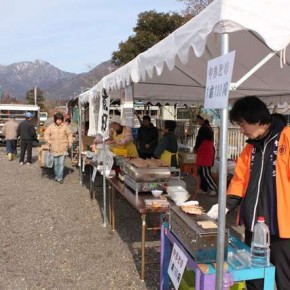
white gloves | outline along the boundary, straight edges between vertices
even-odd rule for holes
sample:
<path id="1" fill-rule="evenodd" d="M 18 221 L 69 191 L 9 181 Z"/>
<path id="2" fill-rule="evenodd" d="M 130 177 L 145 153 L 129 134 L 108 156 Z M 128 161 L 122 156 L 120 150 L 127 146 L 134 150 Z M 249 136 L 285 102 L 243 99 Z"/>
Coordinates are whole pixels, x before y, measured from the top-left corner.
<path id="1" fill-rule="evenodd" d="M 217 220 L 218 218 L 218 204 L 214 204 L 216 205 L 213 205 L 209 211 L 207 213 L 208 216 L 213 219 Z M 228 211 L 229 211 L 226 207 L 225 213 L 226 215 Z"/>

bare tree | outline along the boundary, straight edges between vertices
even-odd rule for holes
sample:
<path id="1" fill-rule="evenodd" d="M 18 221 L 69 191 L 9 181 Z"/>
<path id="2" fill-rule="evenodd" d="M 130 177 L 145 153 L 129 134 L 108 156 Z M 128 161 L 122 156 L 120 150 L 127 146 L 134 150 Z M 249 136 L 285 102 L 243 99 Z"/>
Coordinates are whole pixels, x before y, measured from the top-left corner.
<path id="1" fill-rule="evenodd" d="M 184 11 L 182 12 L 186 15 L 189 15 L 194 16 L 198 14 L 206 7 L 215 0 L 179 0 L 180 2 L 184 2 L 184 3 L 186 7 Z"/>

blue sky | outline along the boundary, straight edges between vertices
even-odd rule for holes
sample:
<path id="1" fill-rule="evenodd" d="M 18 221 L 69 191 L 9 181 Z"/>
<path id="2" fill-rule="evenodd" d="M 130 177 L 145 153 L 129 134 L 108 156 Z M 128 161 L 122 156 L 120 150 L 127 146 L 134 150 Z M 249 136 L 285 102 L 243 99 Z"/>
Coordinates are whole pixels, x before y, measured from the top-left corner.
<path id="1" fill-rule="evenodd" d="M 180 12 L 185 5 L 177 0 L 1 0 L 0 35 L 0 64 L 7 65 L 21 61 L 33 61 L 37 59 L 45 60 L 62 70 L 77 73 L 85 72 L 111 57 L 112 52 L 117 50 L 119 42 L 127 40 L 128 36 L 133 35 L 133 29 L 136 24 L 138 13 L 154 9 L 158 12 Z"/>

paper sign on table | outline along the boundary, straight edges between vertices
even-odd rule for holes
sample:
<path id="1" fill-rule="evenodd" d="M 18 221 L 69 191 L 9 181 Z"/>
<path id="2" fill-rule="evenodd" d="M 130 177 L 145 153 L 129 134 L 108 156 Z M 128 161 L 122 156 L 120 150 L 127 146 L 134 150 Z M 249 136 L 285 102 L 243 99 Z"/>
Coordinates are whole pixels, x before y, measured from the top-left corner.
<path id="1" fill-rule="evenodd" d="M 171 258 L 169 264 L 168 273 L 171 280 L 176 290 L 177 289 L 178 289 L 182 277 L 187 263 L 188 258 L 186 256 L 176 244 L 174 243 L 173 249 L 171 254 Z"/>

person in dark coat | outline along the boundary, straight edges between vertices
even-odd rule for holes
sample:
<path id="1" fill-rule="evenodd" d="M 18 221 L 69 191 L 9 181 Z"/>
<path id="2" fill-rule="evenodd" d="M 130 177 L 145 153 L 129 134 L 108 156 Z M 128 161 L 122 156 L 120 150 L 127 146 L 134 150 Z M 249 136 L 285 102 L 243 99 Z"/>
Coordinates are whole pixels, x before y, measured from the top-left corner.
<path id="1" fill-rule="evenodd" d="M 35 127 L 32 120 L 33 115 L 29 112 L 25 113 L 26 119 L 19 124 L 18 128 L 17 133 L 20 138 L 21 144 L 20 157 L 19 161 L 22 166 L 24 163 L 24 159 L 26 151 L 27 151 L 27 165 L 30 165 L 32 161 L 32 151 L 33 141 L 37 141 L 37 137 Z"/>
<path id="2" fill-rule="evenodd" d="M 197 115 L 197 121 L 200 126 L 196 140 L 194 148 L 194 152 L 197 154 L 197 158 L 196 163 L 198 167 L 198 174 L 200 178 L 200 186 L 201 192 L 205 194 L 207 193 L 211 196 L 216 196 L 218 191 L 217 186 L 211 175 L 211 168 L 213 164 L 214 160 L 214 152 L 215 154 L 214 145 L 214 136 L 213 131 L 208 121 L 209 120 L 204 120 L 203 116 Z"/>
<path id="3" fill-rule="evenodd" d="M 154 157 L 154 151 L 156 148 L 158 144 L 158 129 L 151 123 L 151 119 L 149 115 L 144 115 L 143 117 L 143 121 L 141 126 L 138 130 L 137 141 L 138 145 L 139 157 L 143 158 L 144 159 Z"/>
<path id="4" fill-rule="evenodd" d="M 177 155 L 178 149 L 178 143 L 177 138 L 174 132 L 176 127 L 176 122 L 172 120 L 168 120 L 164 121 L 164 132 L 163 137 L 161 141 L 158 145 L 154 152 L 154 157 L 159 158 L 172 167 L 178 167 L 178 159 Z"/>

